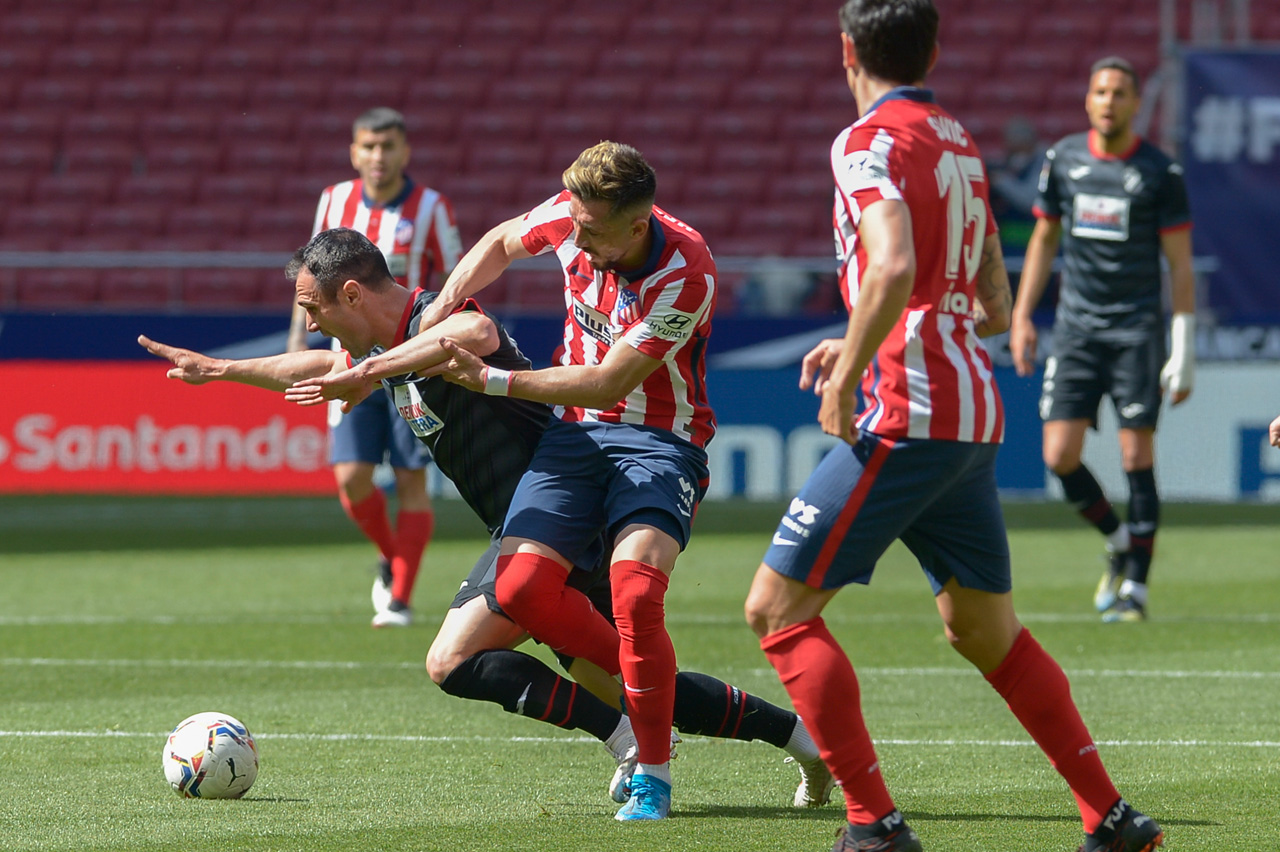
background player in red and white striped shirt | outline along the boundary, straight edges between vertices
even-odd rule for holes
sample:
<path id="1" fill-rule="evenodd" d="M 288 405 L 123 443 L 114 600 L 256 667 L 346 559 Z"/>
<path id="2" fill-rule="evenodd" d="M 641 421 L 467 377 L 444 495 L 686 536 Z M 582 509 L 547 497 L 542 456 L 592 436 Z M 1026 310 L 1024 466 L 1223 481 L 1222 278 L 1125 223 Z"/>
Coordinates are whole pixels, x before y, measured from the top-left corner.
<path id="1" fill-rule="evenodd" d="M 1155 822 L 1128 807 L 1112 784 L 1072 699 L 1064 672 L 1020 623 L 1012 607 L 1008 544 L 996 488 L 995 458 L 1004 427 L 999 397 L 978 335 L 1007 329 L 1012 305 L 1009 282 L 990 216 L 985 168 L 970 135 L 920 87 L 937 58 L 938 13 L 929 0 L 849 0 L 841 10 L 843 61 L 861 118 L 838 136 L 830 154 L 837 186 L 835 220 L 843 268 L 841 278 L 850 315 L 846 337 L 821 344 L 804 361 L 801 386 L 813 384 L 822 397 L 819 418 L 824 431 L 844 439 L 818 465 L 775 531 L 746 603 L 747 618 L 846 797 L 848 823 L 834 849 L 919 852 L 923 847 L 889 795 L 861 712 L 859 683 L 848 658 L 828 630 L 821 613 L 842 586 L 869 582 L 881 554 L 898 538 L 914 553 L 932 586 L 949 642 L 985 676 L 1066 780 L 1079 806 L 1086 835 L 1085 852 L 1149 852 L 1163 837 Z M 861 380 L 866 407 L 855 419 L 856 389 Z"/>
<path id="2" fill-rule="evenodd" d="M 612 675 L 620 672 L 640 754 L 630 799 L 616 817 L 621 820 L 666 818 L 670 807 L 669 739 L 675 684 L 675 654 L 664 624 L 663 599 L 677 557 L 688 541 L 693 512 L 706 487 L 706 445 L 715 428 L 704 390 L 704 352 L 716 295 L 716 266 L 700 234 L 654 205 L 657 177 L 638 151 L 628 146 L 606 141 L 583 152 L 562 177 L 566 190 L 525 215 L 496 226 L 466 254 L 421 323 L 427 328 L 500 275 L 514 259 L 554 250 L 563 268 L 567 318 L 556 367 L 510 373 L 485 367 L 479 359 L 446 341 L 455 356 L 441 373 L 474 390 L 551 403 L 562 415 L 548 426 L 507 513 L 497 581 L 498 602 L 530 634 L 559 652 L 590 660 Z M 610 577 L 617 634 L 581 593 L 565 585 L 574 561 L 603 531 L 613 544 Z"/>
<path id="3" fill-rule="evenodd" d="M 337 404 L 329 407 L 330 457 L 344 510 L 380 551 L 379 574 L 374 583 L 374 626 L 407 626 L 410 622 L 410 598 L 423 555 L 435 522 L 426 487 L 425 467 L 430 459 L 385 394 L 376 392 L 345 416 Z M 351 161 L 360 178 L 332 185 L 321 193 L 312 234 L 342 226 L 361 232 L 380 249 L 396 282 L 412 290 L 425 287 L 434 273 L 446 276 L 461 256 L 461 243 L 450 202 L 438 191 L 414 182 L 405 172 L 411 153 L 402 114 L 389 108 L 375 108 L 360 115 L 354 122 Z M 393 530 L 384 494 L 374 483 L 374 470 L 385 458 L 394 470 L 399 510 Z M 295 308 L 290 329 L 288 352 L 306 349 L 306 312 Z"/>

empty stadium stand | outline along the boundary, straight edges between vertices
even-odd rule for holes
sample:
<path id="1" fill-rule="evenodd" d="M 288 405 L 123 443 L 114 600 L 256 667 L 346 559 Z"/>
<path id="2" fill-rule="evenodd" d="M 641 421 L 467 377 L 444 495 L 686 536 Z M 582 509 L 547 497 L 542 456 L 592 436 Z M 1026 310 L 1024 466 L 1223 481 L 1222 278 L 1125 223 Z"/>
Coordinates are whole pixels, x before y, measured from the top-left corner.
<path id="1" fill-rule="evenodd" d="M 407 115 L 414 153 L 410 173 L 452 197 L 466 240 L 549 195 L 575 152 L 607 136 L 637 145 L 659 170 L 659 202 L 701 230 L 719 258 L 740 254 L 827 255 L 831 251 L 827 152 L 832 136 L 855 116 L 841 77 L 834 5 L 802 0 L 652 0 L 641 7 L 576 0 L 470 0 L 466 3 L 333 0 L 0 0 L 0 192 L 7 202 L 0 218 L 0 251 L 148 250 L 289 251 L 309 236 L 316 196 L 324 185 L 352 176 L 347 154 L 351 119 L 373 105 L 393 105 Z M 1003 123 L 1016 114 L 1032 117 L 1047 138 L 1083 126 L 1084 71 L 1092 60 L 1111 51 L 1132 57 L 1144 74 L 1158 61 L 1158 0 L 946 0 L 936 83 L 942 102 L 970 126 L 984 150 L 998 147 Z M 0 291 L 0 308 L 38 305 L 279 306 L 279 278 L 236 270 L 165 271 L 38 270 Z"/>

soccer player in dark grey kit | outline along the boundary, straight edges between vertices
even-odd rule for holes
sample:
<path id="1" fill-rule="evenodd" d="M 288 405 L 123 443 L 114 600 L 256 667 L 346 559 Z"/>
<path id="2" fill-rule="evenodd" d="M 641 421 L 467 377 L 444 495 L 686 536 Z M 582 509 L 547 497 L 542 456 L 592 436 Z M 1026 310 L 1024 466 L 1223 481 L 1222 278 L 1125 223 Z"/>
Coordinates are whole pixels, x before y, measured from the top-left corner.
<path id="1" fill-rule="evenodd" d="M 296 254 L 289 271 L 309 327 L 339 340 L 347 351 L 307 350 L 257 359 L 223 360 L 141 338 L 143 347 L 174 364 L 167 375 L 192 384 L 229 380 L 278 391 L 305 405 L 335 399 L 358 402 L 350 378 L 359 372 L 365 390 L 383 385 L 400 413 L 493 536 L 491 547 L 483 554 L 456 595 L 426 658 L 428 674 L 447 694 L 497 703 L 509 712 L 590 733 L 602 741 L 619 765 L 609 789 L 616 802 L 626 801 L 638 754 L 629 718 L 605 700 L 560 676 L 538 658 L 513 650 L 528 635 L 498 607 L 494 581 L 502 524 L 516 487 L 551 416 L 550 407 L 540 403 L 476 393 L 438 377 L 422 378 L 406 371 L 404 342 L 413 340 L 415 363 L 420 367 L 448 357 L 437 341 L 448 335 L 498 369 L 526 370 L 532 367 L 503 328 L 470 298 L 424 336 L 419 321 L 437 294 L 403 287 L 392 278 L 380 250 L 358 231 L 340 228 L 321 232 Z M 682 733 L 747 740 L 761 739 L 787 751 L 802 773 L 794 799 L 795 807 L 815 807 L 828 802 L 833 783 L 802 721 L 794 714 L 707 675 L 685 671 L 677 675 L 675 723 Z M 607 616 L 611 610 L 606 559 L 599 548 L 584 558 L 570 580 Z M 622 687 L 593 665 L 560 657 L 576 680 L 615 699 Z M 341 375 L 348 381 L 304 383 L 293 388 L 294 383 Z"/>
<path id="2" fill-rule="evenodd" d="M 1011 321 L 1010 347 L 1019 376 L 1034 371 L 1037 337 L 1031 315 L 1044 292 L 1060 239 L 1063 245 L 1064 267 L 1054 328 L 1054 352 L 1046 362 L 1041 403 L 1044 463 L 1059 477 L 1066 499 L 1105 536 L 1110 561 L 1095 594 L 1095 605 L 1106 622 L 1137 622 L 1146 618 L 1147 584 L 1159 519 L 1159 499 L 1154 474 L 1154 435 L 1164 390 L 1176 406 L 1190 395 L 1194 378 L 1194 285 L 1190 234 L 1191 218 L 1181 167 L 1135 133 L 1131 123 L 1140 103 L 1137 74 L 1126 60 L 1111 56 L 1093 64 L 1085 106 L 1092 129 L 1062 139 L 1046 154 L 1035 211 L 1038 220 L 1029 243 Z M 1128 523 L 1123 525 L 1092 472 L 1080 461 L 1087 429 L 1095 425 L 1102 396 L 1110 396 L 1118 416 L 1122 465 L 1129 482 Z M 1160 254 L 1168 260 L 1172 296 L 1171 350 L 1166 361 Z"/>

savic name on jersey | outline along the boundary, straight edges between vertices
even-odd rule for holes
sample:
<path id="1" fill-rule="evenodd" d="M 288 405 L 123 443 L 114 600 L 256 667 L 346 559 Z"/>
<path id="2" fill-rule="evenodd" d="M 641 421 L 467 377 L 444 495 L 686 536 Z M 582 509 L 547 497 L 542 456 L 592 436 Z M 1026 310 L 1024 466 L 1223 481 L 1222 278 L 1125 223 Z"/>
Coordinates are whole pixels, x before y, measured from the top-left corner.
<path id="1" fill-rule="evenodd" d="M 867 255 L 857 232 L 864 210 L 881 201 L 904 201 L 910 206 L 917 271 L 908 305 L 871 362 L 861 384 L 866 407 L 856 417 L 859 428 L 890 438 L 908 437 L 988 443 L 1002 441 L 1004 428 L 1003 410 L 988 355 L 976 335 L 971 315 L 983 241 L 996 230 L 989 208 L 986 176 L 979 152 L 961 124 L 932 102 L 932 95 L 923 89 L 895 89 L 835 139 L 830 153 L 837 189 L 833 221 L 841 266 L 840 283 L 847 307 L 854 308 Z"/>

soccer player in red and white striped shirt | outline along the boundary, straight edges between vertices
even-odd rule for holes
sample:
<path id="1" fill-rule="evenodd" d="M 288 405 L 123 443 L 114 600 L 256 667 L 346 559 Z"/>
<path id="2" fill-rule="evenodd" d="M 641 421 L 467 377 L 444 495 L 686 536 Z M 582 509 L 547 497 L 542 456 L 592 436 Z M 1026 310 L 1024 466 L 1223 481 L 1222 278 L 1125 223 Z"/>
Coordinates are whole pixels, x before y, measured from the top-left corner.
<path id="1" fill-rule="evenodd" d="M 561 416 L 549 424 L 507 514 L 497 580 L 498 603 L 533 636 L 561 653 L 587 659 L 611 674 L 621 673 L 639 752 L 630 801 L 617 813 L 620 820 L 666 818 L 670 807 L 669 744 L 676 668 L 675 654 L 664 624 L 663 599 L 677 557 L 688 541 L 692 517 L 707 481 L 705 445 L 714 432 L 714 419 L 705 394 L 704 356 L 716 295 L 716 266 L 699 232 L 654 205 L 656 175 L 637 150 L 604 141 L 582 153 L 563 176 L 565 190 L 528 213 L 496 226 L 466 254 L 421 323 L 425 327 L 444 317 L 464 298 L 494 281 L 514 259 L 554 251 L 563 269 L 567 313 L 564 339 L 552 368 L 508 373 L 493 368 L 445 340 L 455 357 L 439 373 L 474 390 L 551 403 Z M 613 548 L 610 572 L 616 634 L 582 594 L 565 585 L 574 561 L 604 532 Z"/>
<path id="2" fill-rule="evenodd" d="M 1018 620 L 1012 606 L 1008 542 L 996 490 L 995 459 L 1004 428 L 1000 399 L 979 336 L 1007 329 L 1011 311 L 1010 287 L 989 209 L 985 167 L 970 135 L 921 87 L 937 56 L 938 15 L 930 0 L 848 0 L 841 11 L 843 62 L 860 118 L 837 137 L 830 155 L 837 187 L 834 221 L 842 263 L 841 283 L 850 317 L 845 338 L 822 343 L 803 360 L 801 387 L 813 384 L 822 397 L 819 420 L 825 432 L 841 438 L 792 501 L 757 572 L 746 605 L 746 616 L 845 795 L 848 823 L 834 849 L 920 852 L 923 847 L 888 793 L 860 707 L 859 683 L 849 660 L 826 627 L 821 612 L 843 586 L 869 582 L 879 557 L 898 538 L 914 553 L 931 584 L 950 644 L 985 676 L 1068 783 L 1083 818 L 1086 852 L 1150 852 L 1163 838 L 1155 822 L 1129 808 L 1112 784 L 1070 694 L 1065 674 Z M 855 415 L 859 382 L 866 408 Z"/>
<path id="3" fill-rule="evenodd" d="M 410 599 L 423 554 L 434 528 L 434 516 L 426 488 L 425 466 L 430 459 L 385 393 L 377 392 L 344 415 L 337 404 L 330 405 L 330 458 L 344 511 L 380 552 L 380 575 L 374 580 L 374 627 L 406 626 L 410 621 Z M 434 273 L 445 277 L 461 257 L 461 242 L 449 200 L 435 189 L 415 183 L 405 172 L 411 155 L 403 115 L 383 106 L 363 113 L 354 121 L 350 161 L 360 177 L 327 187 L 320 196 L 312 234 L 342 226 L 361 232 L 380 249 L 396 282 L 412 291 L 426 286 Z M 394 470 L 399 508 L 394 529 L 391 524 L 385 497 L 373 480 L 375 469 L 385 458 Z M 290 330 L 288 352 L 306 349 L 306 312 L 295 308 Z"/>

